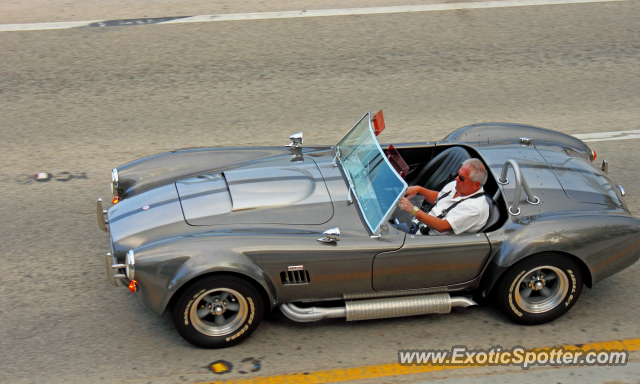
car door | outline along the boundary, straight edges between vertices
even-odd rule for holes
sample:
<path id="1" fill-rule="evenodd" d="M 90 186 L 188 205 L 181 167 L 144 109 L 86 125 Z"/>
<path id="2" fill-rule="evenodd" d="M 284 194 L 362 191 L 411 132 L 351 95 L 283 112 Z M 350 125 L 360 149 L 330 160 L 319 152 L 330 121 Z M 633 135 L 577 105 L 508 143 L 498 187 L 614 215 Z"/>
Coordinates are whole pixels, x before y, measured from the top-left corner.
<path id="1" fill-rule="evenodd" d="M 487 261 L 491 249 L 489 241 L 484 233 L 468 234 L 442 236 L 431 236 L 407 235 L 403 247 L 394 251 L 380 253 L 374 258 L 372 280 L 373 288 L 378 291 L 401 290 L 435 287 L 467 282 L 478 276 Z"/>

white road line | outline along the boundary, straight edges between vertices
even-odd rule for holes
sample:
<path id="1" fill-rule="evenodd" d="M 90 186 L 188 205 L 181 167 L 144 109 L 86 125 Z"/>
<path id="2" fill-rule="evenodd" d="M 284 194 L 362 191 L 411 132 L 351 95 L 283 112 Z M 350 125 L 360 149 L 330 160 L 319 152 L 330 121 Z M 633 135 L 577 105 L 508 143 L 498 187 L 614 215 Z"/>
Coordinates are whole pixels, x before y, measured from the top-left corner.
<path id="1" fill-rule="evenodd" d="M 103 20 L 96 20 L 92 21 L 82 21 L 60 22 L 35 23 L 27 24 L 0 24 L 0 32 L 19 31 L 44 30 L 65 29 L 80 27 L 84 27 L 92 23 L 100 22 Z"/>
<path id="2" fill-rule="evenodd" d="M 550 5 L 606 2 L 630 1 L 632 0 L 505 0 L 498 1 L 414 5 L 400 6 L 335 9 L 270 12 L 200 15 L 162 22 L 154 24 L 193 23 L 200 22 L 254 20 L 291 18 L 359 15 L 384 14 L 418 12 L 455 10 L 464 9 L 480 9 L 510 7 Z M 105 22 L 109 20 L 96 20 L 92 21 L 81 21 L 46 23 L 16 24 L 0 24 L 0 32 L 38 30 L 75 28 L 88 26 L 93 23 Z M 155 23 L 138 23 L 144 25 Z"/>
<path id="3" fill-rule="evenodd" d="M 358 15 L 383 14 L 436 11 L 467 9 L 477 9 L 545 5 L 605 2 L 609 0 L 506 0 L 504 1 L 497 1 L 477 2 L 434 4 L 399 6 L 337 9 L 296 11 L 273 12 L 249 13 L 210 15 L 204 15 L 189 17 L 177 20 L 168 21 L 162 24 L 174 23 L 249 20 L 290 18 Z M 615 1 L 629 1 L 627 0 L 612 0 Z"/>
<path id="4" fill-rule="evenodd" d="M 630 130 L 626 131 L 617 131 L 611 132 L 593 133 L 577 134 L 571 135 L 585 142 L 613 141 L 619 140 L 640 139 L 640 130 Z"/>

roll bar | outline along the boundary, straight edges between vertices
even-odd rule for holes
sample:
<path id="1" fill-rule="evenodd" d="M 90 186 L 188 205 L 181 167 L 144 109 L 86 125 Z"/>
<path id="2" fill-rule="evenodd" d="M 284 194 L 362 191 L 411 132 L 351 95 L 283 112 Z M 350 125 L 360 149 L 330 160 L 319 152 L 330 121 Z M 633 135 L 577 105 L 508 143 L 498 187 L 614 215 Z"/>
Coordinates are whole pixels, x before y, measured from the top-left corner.
<path id="1" fill-rule="evenodd" d="M 520 214 L 519 204 L 522 189 L 524 189 L 527 196 L 527 201 L 529 204 L 536 205 L 540 203 L 540 199 L 533 194 L 516 161 L 512 159 L 510 159 L 503 165 L 500 177 L 497 182 L 502 185 L 508 184 L 507 173 L 510 165 L 514 170 L 516 181 L 516 185 L 513 205 L 509 207 L 509 214 L 516 216 Z"/>

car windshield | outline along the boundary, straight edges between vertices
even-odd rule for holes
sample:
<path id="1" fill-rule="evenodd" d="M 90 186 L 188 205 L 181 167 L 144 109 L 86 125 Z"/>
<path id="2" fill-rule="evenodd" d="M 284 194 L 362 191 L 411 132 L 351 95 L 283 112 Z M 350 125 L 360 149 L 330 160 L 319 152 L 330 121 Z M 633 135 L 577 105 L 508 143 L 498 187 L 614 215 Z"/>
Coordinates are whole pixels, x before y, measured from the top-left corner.
<path id="1" fill-rule="evenodd" d="M 370 231 L 375 235 L 379 233 L 382 225 L 389 217 L 407 188 L 407 184 L 397 173 L 387 159 L 376 139 L 371 124 L 371 116 L 368 112 L 336 146 L 337 155 L 347 176 L 350 187 L 353 192 Z"/>

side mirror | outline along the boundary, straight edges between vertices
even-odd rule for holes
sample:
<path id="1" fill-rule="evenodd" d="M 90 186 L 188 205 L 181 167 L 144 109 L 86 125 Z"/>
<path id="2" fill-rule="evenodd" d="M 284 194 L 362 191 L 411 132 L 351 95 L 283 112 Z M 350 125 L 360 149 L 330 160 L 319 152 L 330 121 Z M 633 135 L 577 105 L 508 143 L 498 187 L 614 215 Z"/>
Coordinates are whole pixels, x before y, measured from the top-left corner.
<path id="1" fill-rule="evenodd" d="M 301 131 L 290 136 L 289 138 L 292 142 L 289 144 L 284 147 L 296 148 L 300 148 L 303 142 L 303 134 Z"/>
<path id="2" fill-rule="evenodd" d="M 340 240 L 340 233 L 339 228 L 332 228 L 334 229 L 330 229 L 323 232 L 324 238 L 318 239 L 316 239 L 320 242 L 330 243 L 334 243 Z"/>

